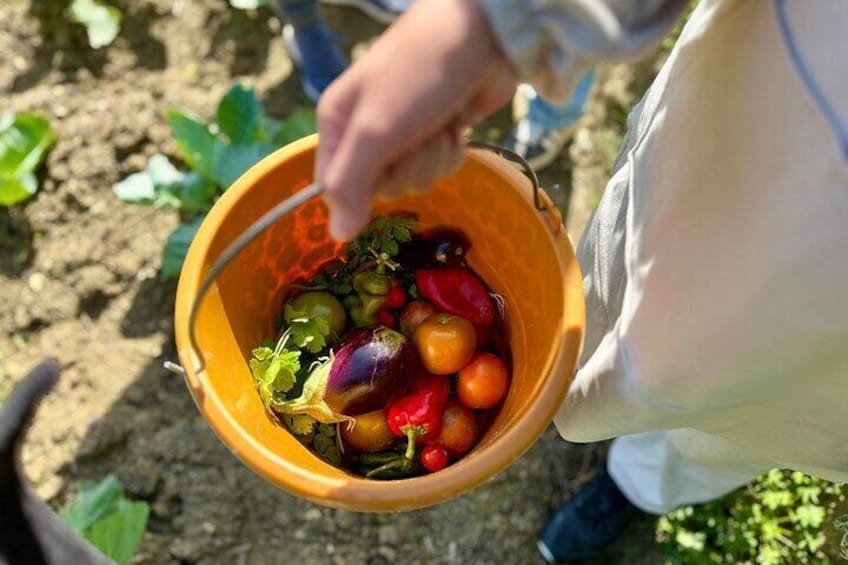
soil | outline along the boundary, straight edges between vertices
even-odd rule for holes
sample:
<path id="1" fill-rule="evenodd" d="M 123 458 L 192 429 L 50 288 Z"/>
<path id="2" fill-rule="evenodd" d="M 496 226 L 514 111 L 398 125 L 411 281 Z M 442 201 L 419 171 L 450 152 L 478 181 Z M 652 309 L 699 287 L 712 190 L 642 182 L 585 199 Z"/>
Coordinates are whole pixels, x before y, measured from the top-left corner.
<path id="1" fill-rule="evenodd" d="M 0 4 L 0 87 L 5 93 L 4 110 L 40 112 L 48 116 L 59 139 L 40 172 L 40 193 L 25 204 L 0 213 L 0 395 L 41 358 L 56 357 L 65 370 L 58 386 L 41 407 L 22 454 L 25 471 L 37 493 L 58 508 L 81 482 L 116 473 L 129 496 L 149 501 L 152 515 L 135 563 L 540 563 L 534 540 L 549 511 L 591 477 L 603 460 L 605 446 L 566 444 L 550 428 L 533 449 L 509 469 L 472 493 L 431 509 L 398 515 L 365 515 L 316 507 L 279 491 L 242 466 L 214 436 L 193 405 L 182 381 L 162 368 L 163 361 L 175 359 L 172 312 L 176 284 L 159 280 L 160 255 L 165 239 L 179 221 L 174 213 L 122 204 L 112 195 L 111 184 L 143 168 L 149 156 L 159 151 L 175 158 L 175 146 L 162 114 L 172 106 L 208 118 L 225 91 L 238 79 L 257 87 L 270 114 L 280 117 L 307 103 L 281 41 L 280 25 L 269 10 L 238 12 L 222 0 L 153 0 L 117 2 L 123 13 L 122 32 L 113 45 L 95 52 L 89 48 L 82 28 L 66 21 L 66 1 L 13 1 Z M 624 126 L 624 115 L 653 75 L 654 63 L 637 67 L 619 66 L 602 69 L 588 110 L 567 153 L 541 177 L 564 212 L 574 241 L 599 198 Z M 354 11 L 338 8 L 326 12 L 355 55 L 382 28 Z M 657 562 L 651 522 L 643 522 L 615 547 L 607 562 Z M 480 137 L 501 139 L 512 121 L 505 110 L 477 130 Z"/>

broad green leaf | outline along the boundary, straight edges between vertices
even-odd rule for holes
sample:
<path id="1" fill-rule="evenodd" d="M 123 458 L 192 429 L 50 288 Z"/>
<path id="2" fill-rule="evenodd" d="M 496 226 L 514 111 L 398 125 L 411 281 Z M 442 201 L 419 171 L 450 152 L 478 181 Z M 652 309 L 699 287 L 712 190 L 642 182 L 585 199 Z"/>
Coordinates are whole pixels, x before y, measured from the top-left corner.
<path id="1" fill-rule="evenodd" d="M 215 185 L 197 173 L 191 171 L 180 180 L 172 184 L 156 186 L 156 206 L 162 206 L 169 205 L 180 209 L 185 212 L 208 212 L 214 203 L 218 190 Z"/>
<path id="2" fill-rule="evenodd" d="M 252 166 L 275 150 L 275 146 L 265 143 L 256 143 L 258 144 L 225 146 L 223 150 L 218 153 L 215 158 L 213 179 L 224 191 Z"/>
<path id="3" fill-rule="evenodd" d="M 151 204 L 155 196 L 155 187 L 152 179 L 148 171 L 141 171 L 130 175 L 118 183 L 113 184 L 113 192 L 121 201 L 140 204 Z"/>
<path id="4" fill-rule="evenodd" d="M 35 193 L 37 189 L 37 182 L 33 173 L 27 172 L 17 177 L 0 175 L 0 205 L 5 206 L 9 206 L 25 200 Z"/>
<path id="5" fill-rule="evenodd" d="M 163 192 L 160 187 L 166 187 L 182 182 L 186 175 L 174 167 L 165 155 L 157 154 L 150 158 L 145 170 L 131 175 L 113 186 L 113 191 L 117 197 L 126 202 L 142 204 L 153 204 L 158 207 L 169 206 L 176 208 L 181 208 L 180 199 Z"/>
<path id="6" fill-rule="evenodd" d="M 227 148 L 223 144 L 209 129 L 206 125 L 175 110 L 169 110 L 166 114 L 166 119 L 172 129 L 181 156 L 186 163 L 193 169 L 209 180 L 215 181 L 214 171 L 217 154 Z"/>
<path id="7" fill-rule="evenodd" d="M 74 0 L 70 7 L 71 18 L 76 22 L 85 26 L 90 46 L 95 49 L 108 45 L 113 41 L 120 31 L 121 12 L 117 8 L 103 4 L 94 0 Z"/>
<path id="8" fill-rule="evenodd" d="M 218 126 L 223 134 L 227 136 L 231 144 L 247 144 L 260 141 L 266 141 L 263 107 L 253 88 L 248 88 L 236 83 L 223 98 L 218 106 L 216 118 Z"/>
<path id="9" fill-rule="evenodd" d="M 267 5 L 267 0 L 230 0 L 230 5 L 235 8 L 247 10 L 248 9 L 255 9 Z"/>
<path id="10" fill-rule="evenodd" d="M 133 502 L 122 498 L 117 501 L 115 509 L 112 513 L 96 522 L 85 532 L 84 537 L 106 556 L 121 565 L 129 561 L 139 544 L 143 535 L 149 514 L 149 506 L 143 502 Z"/>
<path id="11" fill-rule="evenodd" d="M 49 122 L 41 116 L 33 114 L 6 114 L 0 120 L 0 175 L 12 177 L 21 175 L 34 171 L 43 158 L 48 148 L 56 139 L 50 129 Z"/>
<path id="12" fill-rule="evenodd" d="M 71 530 L 81 534 L 96 522 L 114 511 L 115 505 L 122 495 L 120 486 L 117 480 L 113 475 L 109 475 L 100 482 L 96 484 L 84 486 L 74 502 L 62 509 L 59 513 L 60 518 Z"/>
<path id="13" fill-rule="evenodd" d="M 168 238 L 163 251 L 162 268 L 162 277 L 165 279 L 175 278 L 179 275 L 190 245 L 203 219 L 203 216 L 198 216 L 193 219 L 182 223 Z"/>
<path id="14" fill-rule="evenodd" d="M 293 113 L 281 122 L 274 122 L 273 131 L 268 131 L 272 140 L 276 145 L 281 146 L 297 140 L 313 133 L 316 131 L 316 122 L 314 110 L 309 109 L 300 109 Z"/>

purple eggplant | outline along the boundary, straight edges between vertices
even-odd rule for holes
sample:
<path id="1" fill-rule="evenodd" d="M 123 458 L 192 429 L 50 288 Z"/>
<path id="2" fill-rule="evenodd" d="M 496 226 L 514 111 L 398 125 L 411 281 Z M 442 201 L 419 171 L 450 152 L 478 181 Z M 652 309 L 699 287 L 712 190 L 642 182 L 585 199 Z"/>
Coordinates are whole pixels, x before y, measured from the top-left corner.
<path id="1" fill-rule="evenodd" d="M 356 329 L 346 335 L 338 348 L 329 360 L 315 368 L 305 382 L 301 396 L 291 401 L 277 401 L 272 404 L 275 411 L 285 414 L 306 414 L 323 423 L 332 423 L 352 420 L 354 416 L 381 408 L 402 393 L 410 379 L 418 373 L 419 361 L 413 345 L 406 336 L 383 326 Z"/>
<path id="2" fill-rule="evenodd" d="M 461 231 L 455 228 L 443 226 L 438 226 L 416 235 L 412 241 L 403 245 L 400 253 L 396 260 L 403 268 L 416 269 L 443 266 L 456 266 L 462 264 L 471 246 L 469 238 Z"/>

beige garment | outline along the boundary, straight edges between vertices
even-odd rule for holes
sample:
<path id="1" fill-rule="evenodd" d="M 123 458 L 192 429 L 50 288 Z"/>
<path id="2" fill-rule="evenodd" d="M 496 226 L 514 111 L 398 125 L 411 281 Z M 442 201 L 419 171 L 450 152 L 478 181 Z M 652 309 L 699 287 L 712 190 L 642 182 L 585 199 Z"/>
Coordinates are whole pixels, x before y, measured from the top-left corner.
<path id="1" fill-rule="evenodd" d="M 655 430 L 673 430 L 624 439 L 614 448 L 610 469 L 626 494 L 643 508 L 657 511 L 710 497 L 710 488 L 687 492 L 686 483 L 697 472 L 715 473 L 714 496 L 771 467 L 787 467 L 839 482 L 848 481 L 848 83 L 848 1 L 704 0 L 691 18 L 667 63 L 630 121 L 630 130 L 613 177 L 579 248 L 587 300 L 587 338 L 577 377 L 555 421 L 566 440 L 592 441 Z"/>

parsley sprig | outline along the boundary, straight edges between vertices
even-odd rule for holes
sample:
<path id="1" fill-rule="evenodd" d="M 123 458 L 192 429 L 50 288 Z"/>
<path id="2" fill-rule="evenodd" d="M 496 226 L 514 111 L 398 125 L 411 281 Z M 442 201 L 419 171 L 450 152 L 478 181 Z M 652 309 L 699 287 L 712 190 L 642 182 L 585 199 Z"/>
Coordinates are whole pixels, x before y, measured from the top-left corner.
<path id="1" fill-rule="evenodd" d="M 400 245 L 410 241 L 413 236 L 413 230 L 416 220 L 412 218 L 399 216 L 377 216 L 355 239 L 346 245 L 342 257 L 331 265 L 327 270 L 312 279 L 312 287 L 325 289 L 337 296 L 343 296 L 353 292 L 352 277 L 359 268 L 368 261 L 376 260 L 379 265 L 387 265 L 393 270 L 398 267 L 391 259 L 400 253 Z"/>

